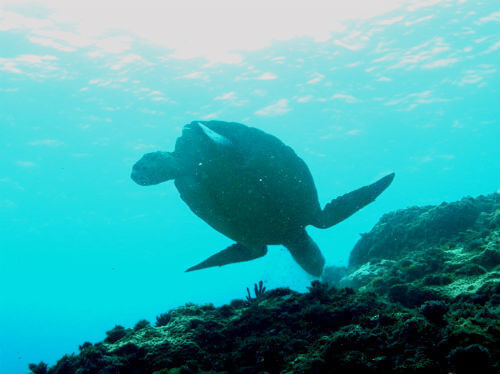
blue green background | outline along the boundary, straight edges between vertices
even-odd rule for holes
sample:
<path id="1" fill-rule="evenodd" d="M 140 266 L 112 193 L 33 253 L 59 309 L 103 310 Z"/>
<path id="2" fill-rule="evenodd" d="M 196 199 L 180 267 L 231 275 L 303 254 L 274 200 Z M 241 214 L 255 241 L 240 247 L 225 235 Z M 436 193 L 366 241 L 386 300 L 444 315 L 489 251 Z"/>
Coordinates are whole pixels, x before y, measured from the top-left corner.
<path id="1" fill-rule="evenodd" d="M 0 34 L 0 373 L 27 373 L 27 363 L 42 361 L 53 363 L 65 353 L 74 352 L 83 341 L 99 342 L 116 323 L 130 327 L 142 317 L 153 321 L 158 314 L 188 302 L 221 304 L 246 295 L 246 288 L 263 279 L 267 288 L 286 286 L 303 291 L 313 278 L 300 269 L 283 247 L 273 246 L 266 257 L 251 262 L 190 273 L 184 271 L 232 242 L 196 217 L 182 202 L 172 182 L 149 187 L 137 186 L 129 177 L 132 164 L 146 152 L 172 149 L 183 125 L 197 119 L 217 119 L 244 123 L 274 134 L 290 146 L 307 162 L 315 179 L 321 203 L 369 183 L 391 171 L 397 172 L 393 185 L 374 203 L 328 231 L 308 227 L 308 231 L 321 248 L 329 265 L 345 265 L 359 234 L 370 230 L 384 212 L 416 205 L 434 204 L 498 191 L 500 171 L 499 30 L 500 13 L 496 1 L 436 1 L 414 10 L 402 7 L 366 20 L 344 20 L 345 30 L 331 34 L 328 40 L 318 41 L 305 36 L 274 42 L 259 50 L 241 52 L 242 60 L 236 63 L 207 62 L 204 58 L 179 59 L 168 57 L 171 51 L 132 35 L 130 50 L 90 58 L 90 46 L 70 52 L 31 42 L 24 29 L 4 29 Z M 31 12 L 32 17 L 42 17 L 44 13 Z"/>

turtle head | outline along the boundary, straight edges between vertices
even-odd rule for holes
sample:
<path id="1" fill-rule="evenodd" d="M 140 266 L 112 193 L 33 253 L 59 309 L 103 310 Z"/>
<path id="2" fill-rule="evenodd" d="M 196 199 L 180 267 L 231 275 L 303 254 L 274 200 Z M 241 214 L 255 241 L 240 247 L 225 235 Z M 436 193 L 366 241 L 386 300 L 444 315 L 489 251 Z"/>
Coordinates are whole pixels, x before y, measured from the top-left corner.
<path id="1" fill-rule="evenodd" d="M 182 168 L 175 156 L 172 152 L 166 152 L 158 151 L 145 154 L 142 158 L 135 163 L 132 169 L 131 177 L 137 184 L 145 186 L 152 185 L 167 181 L 175 178 L 182 174 Z"/>

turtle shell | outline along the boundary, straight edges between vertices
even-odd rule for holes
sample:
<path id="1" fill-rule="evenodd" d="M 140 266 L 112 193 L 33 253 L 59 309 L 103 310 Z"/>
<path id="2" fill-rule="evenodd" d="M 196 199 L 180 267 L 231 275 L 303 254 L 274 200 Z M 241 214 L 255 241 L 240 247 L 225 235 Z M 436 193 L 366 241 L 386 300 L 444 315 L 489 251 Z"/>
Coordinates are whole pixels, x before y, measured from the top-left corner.
<path id="1" fill-rule="evenodd" d="M 217 121 L 203 121 L 189 123 L 184 127 L 182 136 L 177 139 L 174 154 L 186 167 L 187 173 L 175 179 L 175 184 L 182 198 L 192 211 L 214 228 L 237 242 L 255 245 L 282 243 L 300 228 L 311 223 L 320 210 L 316 190 L 312 176 L 306 164 L 292 149 L 277 138 L 258 129 L 237 123 Z M 209 134 L 202 128 L 208 128 Z"/>

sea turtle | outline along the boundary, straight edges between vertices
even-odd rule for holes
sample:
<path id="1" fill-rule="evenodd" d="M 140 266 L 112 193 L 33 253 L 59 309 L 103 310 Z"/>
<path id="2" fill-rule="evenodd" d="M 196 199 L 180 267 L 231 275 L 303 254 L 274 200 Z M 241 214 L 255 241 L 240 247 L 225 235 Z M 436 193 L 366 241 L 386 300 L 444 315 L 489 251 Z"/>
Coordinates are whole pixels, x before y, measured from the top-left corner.
<path id="1" fill-rule="evenodd" d="M 310 225 L 320 228 L 328 228 L 340 222 L 374 200 L 393 180 L 394 172 L 372 184 L 336 198 L 321 209 L 312 176 L 306 164 L 292 149 L 277 138 L 258 129 L 234 122 L 210 121 L 194 121 L 184 126 L 181 137 L 177 139 L 174 152 L 159 151 L 145 154 L 133 167 L 131 177 L 139 185 L 152 185 L 173 179 L 182 199 L 192 211 L 215 229 L 237 242 L 185 271 L 189 271 L 256 259 L 267 254 L 267 245 L 283 244 L 302 268 L 314 276 L 320 276 L 325 262 L 318 247 L 306 232 L 305 226 Z"/>

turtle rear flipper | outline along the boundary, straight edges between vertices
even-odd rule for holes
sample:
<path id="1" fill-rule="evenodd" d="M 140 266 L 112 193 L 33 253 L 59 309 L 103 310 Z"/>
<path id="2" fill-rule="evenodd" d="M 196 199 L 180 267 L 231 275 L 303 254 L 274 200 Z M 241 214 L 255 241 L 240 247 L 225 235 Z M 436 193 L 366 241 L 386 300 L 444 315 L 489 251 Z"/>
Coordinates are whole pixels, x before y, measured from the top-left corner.
<path id="1" fill-rule="evenodd" d="M 321 275 L 325 261 L 320 249 L 307 233 L 305 229 L 301 229 L 291 240 L 283 244 L 290 252 L 295 261 L 307 272 L 313 276 L 318 277 Z"/>
<path id="2" fill-rule="evenodd" d="M 202 262 L 186 270 L 186 272 L 217 266 L 221 266 L 233 263 L 248 261 L 264 256 L 267 252 L 267 246 L 253 247 L 249 247 L 239 243 L 236 243 L 211 256 Z"/>
<path id="3" fill-rule="evenodd" d="M 318 214 L 316 222 L 312 223 L 315 226 L 319 228 L 328 228 L 344 220 L 360 209 L 372 202 L 389 186 L 394 178 L 395 174 L 391 173 L 372 184 L 363 187 L 339 197 L 333 200 L 325 206 L 325 208 Z"/>

